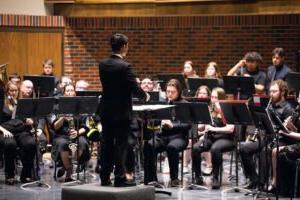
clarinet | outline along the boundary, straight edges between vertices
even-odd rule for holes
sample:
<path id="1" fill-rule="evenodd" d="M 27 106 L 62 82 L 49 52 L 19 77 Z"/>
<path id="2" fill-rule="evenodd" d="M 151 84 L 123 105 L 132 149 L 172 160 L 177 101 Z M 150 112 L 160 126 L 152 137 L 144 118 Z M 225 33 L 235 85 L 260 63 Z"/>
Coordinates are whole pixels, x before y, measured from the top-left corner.
<path id="1" fill-rule="evenodd" d="M 77 136 L 73 137 L 75 136 L 70 135 L 70 139 L 69 148 L 72 152 L 72 153 L 76 152 L 77 148 L 77 145 L 76 140 Z M 75 129 L 75 127 L 74 118 L 73 117 L 69 119 L 68 120 L 69 132 L 71 129 Z"/>

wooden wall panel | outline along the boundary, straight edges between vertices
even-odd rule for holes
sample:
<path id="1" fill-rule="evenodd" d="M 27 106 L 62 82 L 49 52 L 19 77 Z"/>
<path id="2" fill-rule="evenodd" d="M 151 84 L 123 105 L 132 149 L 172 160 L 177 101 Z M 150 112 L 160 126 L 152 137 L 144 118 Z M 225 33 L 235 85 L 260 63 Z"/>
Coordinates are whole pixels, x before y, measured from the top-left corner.
<path id="1" fill-rule="evenodd" d="M 61 75 L 62 71 L 62 54 L 62 47 L 63 43 L 62 38 L 62 33 L 58 32 L 26 32 L 21 31 L 15 32 L 0 32 L 0 63 L 8 63 L 8 67 L 7 70 L 9 74 L 16 72 L 21 75 L 28 74 L 40 74 L 42 70 L 42 63 L 44 59 L 49 58 L 53 58 L 55 65 L 55 75 Z"/>

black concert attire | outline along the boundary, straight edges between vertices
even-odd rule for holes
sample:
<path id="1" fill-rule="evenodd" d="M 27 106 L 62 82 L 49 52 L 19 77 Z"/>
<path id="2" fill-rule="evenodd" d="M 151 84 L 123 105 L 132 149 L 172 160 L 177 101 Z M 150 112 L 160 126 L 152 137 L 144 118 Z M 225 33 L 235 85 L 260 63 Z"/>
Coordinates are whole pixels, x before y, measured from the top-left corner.
<path id="1" fill-rule="evenodd" d="M 285 80 L 288 73 L 292 71 L 285 63 L 284 65 L 277 67 L 276 67 L 273 65 L 268 67 L 267 71 L 267 75 L 266 90 L 268 90 L 272 81 L 280 79 L 283 80 Z"/>
<path id="2" fill-rule="evenodd" d="M 102 122 L 103 131 L 102 132 L 100 163 L 101 168 L 100 173 L 101 185 L 108 185 L 110 182 L 110 175 L 115 164 L 114 172 L 115 176 L 115 185 L 126 183 L 125 170 L 125 166 L 128 142 L 128 136 L 130 133 L 130 124 L 132 117 L 132 94 L 135 94 L 139 97 L 145 99 L 147 94 L 139 87 L 134 75 L 131 64 L 122 59 L 120 55 L 111 55 L 109 58 L 102 61 L 99 66 L 99 72 L 103 90 L 100 106 L 100 115 Z"/>
<path id="3" fill-rule="evenodd" d="M 4 106 L 1 126 L 12 133 L 15 136 L 12 138 L 4 138 L 4 153 L 5 167 L 6 179 L 13 178 L 15 174 L 15 160 L 17 152 L 17 147 L 21 148 L 20 149 L 20 156 L 23 166 L 21 174 L 21 181 L 25 183 L 27 178 L 32 178 L 32 170 L 34 166 L 34 159 L 36 152 L 36 144 L 35 139 L 31 131 L 32 127 L 25 124 L 24 120 L 16 119 L 11 119 L 12 115 L 12 111 L 6 106 Z M 0 136 L 3 137 L 3 135 Z"/>
<path id="4" fill-rule="evenodd" d="M 192 153 L 193 167 L 195 171 L 195 175 L 196 181 L 197 181 L 202 179 L 201 170 L 201 153 L 203 152 L 210 151 L 212 158 L 212 163 L 213 171 L 212 169 L 213 178 L 216 180 L 220 179 L 219 178 L 219 174 L 222 162 L 222 156 L 224 152 L 226 152 L 230 151 L 234 149 L 234 142 L 233 140 L 234 136 L 233 132 L 228 134 L 226 133 L 208 132 L 203 139 L 194 144 L 193 152 Z M 223 127 L 227 125 L 223 123 L 223 122 L 221 118 L 214 117 L 213 120 L 213 126 L 216 127 Z"/>
<path id="5" fill-rule="evenodd" d="M 85 135 L 81 134 L 78 138 L 74 139 L 70 139 L 69 131 L 70 129 L 70 123 L 71 122 L 66 119 L 64 119 L 63 124 L 59 129 L 55 130 L 55 132 L 53 140 L 52 155 L 52 159 L 57 162 L 61 161 L 60 154 L 61 152 L 66 151 L 70 151 L 69 144 L 72 142 L 77 144 L 77 141 L 79 146 L 76 148 L 82 152 L 81 158 L 80 156 L 79 160 L 79 164 L 83 164 L 90 159 L 89 147 L 88 142 Z M 74 122 L 74 126 L 75 130 L 78 127 L 77 131 L 82 128 L 86 129 L 85 133 L 86 133 L 88 129 L 85 124 L 86 120 L 84 117 L 80 117 L 79 119 L 75 118 L 73 118 Z M 54 124 L 59 118 L 59 117 L 54 120 L 52 124 Z"/>
<path id="6" fill-rule="evenodd" d="M 188 143 L 188 137 L 189 129 L 191 128 L 191 124 L 181 122 L 177 120 L 172 120 L 173 128 L 168 128 L 162 127 L 162 131 L 160 133 L 156 133 L 155 140 L 151 139 L 144 145 L 144 171 L 145 169 L 144 180 L 145 184 L 153 181 L 157 181 L 156 164 L 155 166 L 156 161 L 157 153 L 165 151 L 167 152 L 168 160 L 169 161 L 170 177 L 171 181 L 178 179 L 179 155 L 179 153 L 187 147 Z M 186 102 L 185 100 L 179 99 L 175 102 Z"/>
<path id="7" fill-rule="evenodd" d="M 136 149 L 138 144 L 138 140 L 140 139 L 141 135 L 141 129 L 139 120 L 136 115 L 136 117 L 133 118 L 130 126 L 131 130 L 130 134 L 128 136 L 128 144 L 126 164 L 126 173 L 133 173 L 135 170 L 135 163 L 136 153 L 140 153 L 135 151 L 137 150 Z"/>
<path id="8" fill-rule="evenodd" d="M 280 151 L 279 156 L 278 164 L 279 166 L 279 171 L 277 175 L 278 176 L 279 190 L 279 194 L 284 196 L 294 194 L 292 194 L 294 187 L 295 178 L 299 178 L 300 177 L 295 177 L 295 161 L 300 158 L 300 141 L 295 140 L 295 144 L 288 145 L 286 146 Z M 292 116 L 293 123 L 297 129 L 297 133 L 300 133 L 300 111 L 298 106 Z M 298 190 L 298 194 L 299 196 L 299 192 Z"/>
<path id="9" fill-rule="evenodd" d="M 252 141 L 241 143 L 240 148 L 240 153 L 243 169 L 244 167 L 244 172 L 246 177 L 255 185 L 258 183 L 259 179 L 256 169 L 254 158 L 254 154 L 260 152 L 265 146 L 265 142 L 270 142 L 271 138 L 265 138 L 267 139 L 261 141 L 261 144 L 259 148 L 259 143 L 258 141 L 252 142 Z M 274 111 L 281 120 L 284 121 L 287 117 L 291 115 L 293 111 L 293 109 L 290 104 L 286 101 L 284 101 L 277 105 L 271 105 L 269 109 Z M 294 142 L 290 139 L 285 137 L 281 137 L 279 141 L 279 146 L 281 146 L 285 144 L 291 144 Z M 268 173 L 267 172 L 267 168 L 270 166 L 266 166 L 262 167 L 263 171 L 262 174 Z M 263 178 L 266 176 L 260 177 L 261 182 L 267 181 Z M 273 148 L 275 148 L 277 144 L 273 143 Z M 262 156 L 266 155 L 263 152 Z M 262 162 L 263 165 L 265 165 L 265 162 Z M 267 159 L 269 158 L 265 158 L 263 159 Z"/>
<path id="10" fill-rule="evenodd" d="M 242 69 L 239 69 L 236 73 L 237 76 L 244 76 L 246 74 L 254 78 L 254 84 L 257 84 L 265 86 L 266 82 L 266 76 L 265 72 L 264 72 L 260 70 L 259 69 L 253 72 L 248 71 L 247 67 L 246 67 Z"/>

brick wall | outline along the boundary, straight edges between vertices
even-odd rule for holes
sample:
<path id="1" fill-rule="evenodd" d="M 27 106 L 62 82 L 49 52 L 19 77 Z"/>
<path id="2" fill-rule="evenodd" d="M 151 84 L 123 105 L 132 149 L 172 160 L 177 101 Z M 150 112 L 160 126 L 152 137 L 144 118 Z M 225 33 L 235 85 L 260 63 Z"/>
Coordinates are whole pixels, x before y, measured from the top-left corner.
<path id="1" fill-rule="evenodd" d="M 230 67 L 240 60 L 247 51 L 257 51 L 261 53 L 264 59 L 262 69 L 271 64 L 271 52 L 273 48 L 279 46 L 285 48 L 287 52 L 287 63 L 295 69 L 296 61 L 295 52 L 300 49 L 300 15 L 292 14 L 290 15 L 267 15 L 223 16 L 151 17 L 108 17 L 86 18 L 39 16 L 14 16 L 0 15 L 0 28 L 5 29 L 9 27 L 59 27 L 64 28 L 64 74 L 72 76 L 75 80 L 85 79 L 91 83 L 91 89 L 99 89 L 100 85 L 98 71 L 98 62 L 110 54 L 108 39 L 113 32 L 120 32 L 129 36 L 130 48 L 127 60 L 134 64 L 134 69 L 138 76 L 151 75 L 170 72 L 181 72 L 184 60 L 189 59 L 193 61 L 198 74 L 203 75 L 206 64 L 210 61 L 217 61 L 224 75 Z"/>
<path id="2" fill-rule="evenodd" d="M 247 51 L 257 51 L 262 54 L 264 61 L 262 68 L 265 68 L 271 64 L 271 52 L 274 47 L 283 47 L 287 52 L 287 62 L 291 67 L 295 68 L 296 63 L 295 52 L 300 49 L 300 15 L 263 15 L 259 16 L 206 16 L 184 17 L 134 17 L 124 18 L 120 17 L 116 18 L 66 18 L 65 45 L 65 73 L 75 77 L 75 79 L 86 79 L 91 82 L 94 88 L 99 88 L 98 68 L 97 70 L 98 61 L 110 54 L 108 39 L 113 32 L 120 32 L 126 34 L 129 38 L 129 52 L 127 60 L 134 64 L 134 71 L 141 77 L 145 75 L 154 75 L 158 73 L 177 72 L 181 72 L 184 60 L 189 59 L 193 61 L 196 70 L 198 74 L 203 75 L 206 64 L 210 61 L 216 61 L 219 65 L 223 74 L 227 73 L 230 67 L 240 60 Z"/>

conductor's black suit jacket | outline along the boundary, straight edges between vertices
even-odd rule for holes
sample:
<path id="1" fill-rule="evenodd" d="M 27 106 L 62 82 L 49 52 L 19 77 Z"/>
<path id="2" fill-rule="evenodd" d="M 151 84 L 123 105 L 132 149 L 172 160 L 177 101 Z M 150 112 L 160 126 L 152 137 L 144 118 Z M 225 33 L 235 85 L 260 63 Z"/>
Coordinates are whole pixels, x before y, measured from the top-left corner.
<path id="1" fill-rule="evenodd" d="M 144 91 L 139 87 L 134 74 L 133 75 L 131 64 L 125 61 L 117 55 L 111 55 L 111 57 L 100 62 L 99 69 L 100 77 L 102 85 L 103 91 L 99 110 L 102 120 L 114 121 L 118 121 L 131 120 L 132 116 L 132 94 L 136 95 L 140 98 L 145 99 L 146 95 Z"/>

